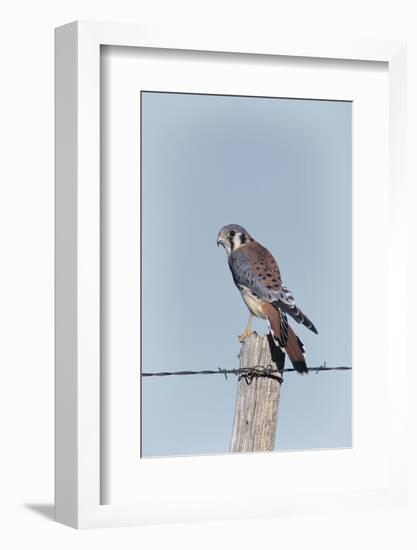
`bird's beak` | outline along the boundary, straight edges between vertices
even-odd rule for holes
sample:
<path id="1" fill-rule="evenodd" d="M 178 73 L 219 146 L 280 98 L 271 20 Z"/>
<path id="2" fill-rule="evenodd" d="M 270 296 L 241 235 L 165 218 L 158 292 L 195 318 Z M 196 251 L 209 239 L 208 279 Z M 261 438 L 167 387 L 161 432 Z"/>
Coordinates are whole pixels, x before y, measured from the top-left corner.
<path id="1" fill-rule="evenodd" d="M 217 240 L 217 246 L 221 246 L 219 245 L 223 244 L 223 240 L 219 237 Z"/>

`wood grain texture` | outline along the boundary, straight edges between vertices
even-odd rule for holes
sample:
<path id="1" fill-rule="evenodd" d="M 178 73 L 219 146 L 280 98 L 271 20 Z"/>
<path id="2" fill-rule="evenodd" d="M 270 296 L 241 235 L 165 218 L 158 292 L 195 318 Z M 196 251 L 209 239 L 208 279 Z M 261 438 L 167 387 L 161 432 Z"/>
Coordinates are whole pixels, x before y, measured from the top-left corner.
<path id="1" fill-rule="evenodd" d="M 250 385 L 242 378 L 238 384 L 230 452 L 239 452 L 270 451 L 274 449 L 277 428 L 278 410 L 281 386 L 277 380 L 268 378 L 259 377 L 254 379 Z M 271 357 L 270 346 L 267 336 L 263 336 L 253 333 L 243 344 L 240 353 L 240 368 L 251 368 L 255 366 L 261 366 L 278 370 L 278 366 Z M 281 363 L 274 357 L 281 369 L 283 366 L 283 357 Z"/>

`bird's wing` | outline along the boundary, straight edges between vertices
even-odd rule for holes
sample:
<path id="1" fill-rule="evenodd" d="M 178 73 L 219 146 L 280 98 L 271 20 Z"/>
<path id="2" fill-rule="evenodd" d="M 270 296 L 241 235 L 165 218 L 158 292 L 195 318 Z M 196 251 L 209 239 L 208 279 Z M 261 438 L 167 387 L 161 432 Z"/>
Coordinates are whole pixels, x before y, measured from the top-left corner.
<path id="1" fill-rule="evenodd" d="M 250 290 L 256 297 L 271 303 L 276 300 L 276 294 L 282 285 L 281 276 L 277 264 L 275 260 L 268 250 L 257 243 L 251 243 L 250 245 L 240 248 L 231 254 L 229 258 L 229 264 L 235 283 L 239 286 L 244 286 Z"/>
<path id="2" fill-rule="evenodd" d="M 313 332 L 318 333 L 313 324 L 303 312 L 296 306 L 294 298 L 291 292 L 282 283 L 280 272 L 277 263 L 269 251 L 258 243 L 254 242 L 233 252 L 229 258 L 229 264 L 235 283 L 239 287 L 246 287 L 256 297 L 270 303 L 275 307 L 287 313 L 296 321 L 303 324 Z"/>
<path id="3" fill-rule="evenodd" d="M 313 332 L 317 334 L 317 329 L 308 317 L 299 309 L 295 303 L 294 297 L 291 292 L 282 284 L 276 295 L 276 302 L 273 302 L 273 304 L 279 307 L 283 311 L 287 313 L 295 320 L 305 326 Z"/>

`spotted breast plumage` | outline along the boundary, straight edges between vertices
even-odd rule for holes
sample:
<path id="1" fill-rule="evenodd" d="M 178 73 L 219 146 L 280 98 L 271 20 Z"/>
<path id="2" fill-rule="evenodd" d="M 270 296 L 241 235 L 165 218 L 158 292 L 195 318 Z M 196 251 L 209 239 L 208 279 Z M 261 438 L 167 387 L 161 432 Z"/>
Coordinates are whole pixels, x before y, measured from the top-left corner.
<path id="1" fill-rule="evenodd" d="M 232 224 L 224 227 L 219 231 L 217 243 L 225 248 L 234 282 L 250 312 L 248 324 L 243 334 L 238 337 L 242 343 L 252 332 L 252 316 L 260 317 L 267 320 L 270 332 L 274 343 L 286 352 L 294 367 L 297 371 L 303 373 L 307 372 L 304 346 L 289 324 L 287 314 L 295 320 L 317 334 L 317 330 L 309 318 L 297 307 L 293 295 L 283 284 L 279 268 L 274 258 L 268 250 L 256 241 L 252 237 L 244 228 L 238 225 Z"/>

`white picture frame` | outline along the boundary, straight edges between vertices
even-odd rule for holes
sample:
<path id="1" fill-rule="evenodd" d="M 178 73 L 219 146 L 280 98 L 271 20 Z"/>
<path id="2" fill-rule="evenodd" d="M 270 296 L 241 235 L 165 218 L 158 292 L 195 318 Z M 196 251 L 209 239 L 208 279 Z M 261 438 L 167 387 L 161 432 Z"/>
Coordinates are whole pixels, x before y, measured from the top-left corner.
<path id="1" fill-rule="evenodd" d="M 315 509 L 345 509 L 350 506 L 396 505 L 404 499 L 407 481 L 404 467 L 405 413 L 402 401 L 406 386 L 406 365 L 396 368 L 396 398 L 389 401 L 391 421 L 397 426 L 394 447 L 389 457 L 391 474 L 384 490 L 361 491 L 356 494 L 288 494 L 283 502 L 264 498 L 264 505 L 250 506 L 239 497 L 225 501 L 208 500 L 191 513 L 192 502 L 180 507 L 173 494 L 161 510 L 160 502 L 153 504 L 150 498 L 147 510 L 134 504 L 101 504 L 101 416 L 106 413 L 100 406 L 100 158 L 100 46 L 105 45 L 275 55 L 299 57 L 380 61 L 388 63 L 389 76 L 390 190 L 395 198 L 393 231 L 396 247 L 390 257 L 396 276 L 405 280 L 405 245 L 406 219 L 405 181 L 403 172 L 405 143 L 405 45 L 401 42 L 391 41 L 280 43 L 279 38 L 264 36 L 238 36 L 219 30 L 215 36 L 203 29 L 178 30 L 109 23 L 76 22 L 56 29 L 56 520 L 77 528 L 127 525 L 153 522 L 275 514 L 294 509 L 305 511 L 314 503 Z M 397 305 L 396 315 L 402 317 Z M 394 306 L 387 300 L 389 308 Z"/>

